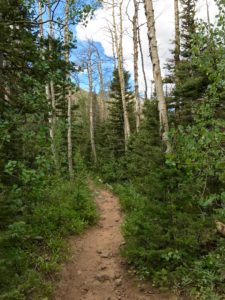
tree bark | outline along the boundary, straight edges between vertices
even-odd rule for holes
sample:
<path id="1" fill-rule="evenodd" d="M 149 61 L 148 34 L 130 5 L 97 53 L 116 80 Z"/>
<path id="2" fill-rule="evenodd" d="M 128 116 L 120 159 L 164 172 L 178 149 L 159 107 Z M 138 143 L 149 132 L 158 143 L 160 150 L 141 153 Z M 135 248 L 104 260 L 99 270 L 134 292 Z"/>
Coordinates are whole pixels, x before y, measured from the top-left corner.
<path id="1" fill-rule="evenodd" d="M 44 35 L 43 26 L 42 10 L 42 0 L 38 0 L 38 8 L 39 22 L 40 38 L 43 38 Z"/>
<path id="2" fill-rule="evenodd" d="M 93 73 L 92 64 L 91 51 L 92 50 L 88 49 L 88 59 L 87 66 L 89 85 L 89 117 L 90 127 L 89 125 L 90 133 L 90 137 L 92 153 L 95 165 L 97 162 L 97 156 L 95 142 L 94 125 L 93 106 Z"/>
<path id="3" fill-rule="evenodd" d="M 111 36 L 112 44 L 113 61 L 114 67 L 114 71 L 117 67 L 116 54 L 115 45 L 115 41 L 114 37 L 113 30 L 108 26 Z"/>
<path id="4" fill-rule="evenodd" d="M 67 134 L 67 143 L 68 159 L 68 163 L 69 173 L 70 179 L 73 179 L 74 175 L 73 170 L 73 161 L 72 140 L 72 93 L 71 88 L 69 83 L 67 94 L 68 109 L 67 110 L 67 127 L 68 125 Z M 66 0 L 65 7 L 65 21 L 64 36 L 65 56 L 65 60 L 69 65 L 69 16 L 70 4 L 70 0 Z M 69 80 L 70 75 L 68 72 L 67 77 Z"/>
<path id="5" fill-rule="evenodd" d="M 102 62 L 99 51 L 98 50 L 96 46 L 95 48 L 97 55 L 98 58 L 97 65 L 99 77 L 100 88 L 99 97 L 99 113 L 100 121 L 103 122 L 106 120 L 106 114 L 105 99 L 105 95 L 104 82 L 102 66 Z"/>
<path id="6" fill-rule="evenodd" d="M 148 93 L 147 77 L 146 76 L 144 62 L 144 57 L 143 52 L 141 39 L 140 34 L 140 30 L 139 23 L 137 29 L 138 37 L 138 41 L 140 52 L 141 59 L 142 71 L 143 76 L 144 80 L 145 90 L 145 99 L 149 98 L 148 97 L 147 93 Z"/>
<path id="7" fill-rule="evenodd" d="M 180 25 L 180 21 L 179 4 L 179 0 L 174 0 L 174 9 L 175 27 L 175 42 L 174 57 L 174 61 L 175 73 L 174 71 L 175 79 L 175 84 L 177 85 L 179 81 L 177 74 L 178 66 L 179 68 L 181 47 Z M 180 99 L 181 98 L 177 97 L 175 105 L 175 113 L 178 119 L 180 118 Z"/>
<path id="8" fill-rule="evenodd" d="M 113 24 L 115 41 L 115 45 L 118 62 L 118 70 L 120 82 L 121 92 L 122 101 L 123 107 L 124 127 L 124 137 L 125 151 L 127 151 L 128 139 L 129 141 L 130 133 L 130 127 L 127 108 L 125 93 L 124 68 L 123 70 L 123 45 L 122 41 L 123 35 L 123 30 L 122 9 L 122 2 L 123 4 L 122 0 L 119 5 L 119 22 L 120 28 L 119 32 L 119 36 L 118 38 L 117 30 L 115 12 L 115 1 L 113 0 L 112 7 Z"/>
<path id="9" fill-rule="evenodd" d="M 49 133 L 51 141 L 51 149 L 56 169 L 59 170 L 58 158 L 57 153 L 55 137 L 56 116 L 55 115 L 55 93 L 54 84 L 53 80 L 49 80 L 51 81 L 46 83 L 45 90 L 46 98 L 50 108 L 49 115 L 49 119 L 48 117 L 50 127 L 49 129 Z M 40 35 L 39 33 L 40 39 L 44 38 L 44 32 L 42 14 L 43 14 L 42 7 L 42 0 L 39 0 L 38 3 L 39 25 Z M 49 22 L 49 33 L 48 31 L 49 39 L 49 51 L 51 54 L 52 48 L 52 42 L 51 40 L 54 36 L 53 26 L 52 22 Z M 48 12 L 48 18 L 51 19 L 51 5 L 50 0 L 48 0 L 47 4 Z M 44 56 L 43 54 L 43 58 L 44 60 Z"/>
<path id="10" fill-rule="evenodd" d="M 138 4 L 136 0 L 132 0 L 134 1 L 134 10 L 133 23 L 132 21 L 133 27 L 133 48 L 134 56 L 133 54 L 134 62 L 134 77 L 135 97 L 135 106 L 136 124 L 136 129 L 137 133 L 139 131 L 140 123 L 140 108 L 139 89 L 139 83 L 138 64 Z"/>
<path id="11" fill-rule="evenodd" d="M 167 153 L 171 152 L 171 145 L 169 139 L 169 124 L 168 120 L 167 107 L 164 95 L 162 78 L 161 73 L 159 57 L 157 43 L 154 13 L 153 4 L 152 0 L 144 0 L 145 8 L 145 12 L 147 20 L 148 35 L 150 55 L 153 67 L 153 75 L 155 83 L 156 94 L 158 102 L 158 106 L 160 125 L 160 134 L 162 135 L 162 139 L 166 146 L 166 151 Z"/>
<path id="12" fill-rule="evenodd" d="M 210 35 L 210 28 L 211 24 L 210 17 L 209 8 L 209 4 L 208 0 L 206 0 L 206 4 L 207 16 L 208 32 Z"/>
<path id="13" fill-rule="evenodd" d="M 50 135 L 52 140 L 52 144 L 51 146 L 53 154 L 53 156 L 56 168 L 59 170 L 58 156 L 57 153 L 55 132 L 56 130 L 56 102 L 55 91 L 54 80 L 53 82 L 52 78 L 48 84 L 50 86 L 46 89 L 49 90 L 50 103 L 51 107 L 50 126 Z M 51 56 L 53 50 L 52 43 L 54 36 L 53 22 L 51 21 L 49 23 L 49 51 Z M 50 0 L 48 0 L 47 4 L 48 8 L 48 17 L 50 21 L 52 18 L 51 11 L 51 4 Z M 43 25 L 41 25 L 42 29 L 43 32 Z"/>

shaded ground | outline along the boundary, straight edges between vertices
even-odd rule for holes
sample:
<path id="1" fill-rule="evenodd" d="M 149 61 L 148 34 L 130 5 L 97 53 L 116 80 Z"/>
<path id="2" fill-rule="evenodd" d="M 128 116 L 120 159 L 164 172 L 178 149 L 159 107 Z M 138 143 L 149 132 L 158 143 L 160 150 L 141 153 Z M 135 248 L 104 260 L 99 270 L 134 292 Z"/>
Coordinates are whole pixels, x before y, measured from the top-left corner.
<path id="1" fill-rule="evenodd" d="M 53 300 L 117 300 L 121 299 L 130 300 L 181 300 L 182 298 L 176 296 L 165 294 L 158 294 L 151 286 L 139 281 L 130 275 L 122 259 L 119 254 L 119 249 L 123 242 L 123 239 L 120 230 L 122 220 L 118 200 L 110 191 L 99 189 L 95 191 L 95 199 L 100 211 L 100 220 L 97 226 L 88 230 L 84 234 L 79 237 L 73 237 L 70 242 L 72 256 L 70 260 L 62 269 L 59 275 L 61 279 L 58 285 Z"/>

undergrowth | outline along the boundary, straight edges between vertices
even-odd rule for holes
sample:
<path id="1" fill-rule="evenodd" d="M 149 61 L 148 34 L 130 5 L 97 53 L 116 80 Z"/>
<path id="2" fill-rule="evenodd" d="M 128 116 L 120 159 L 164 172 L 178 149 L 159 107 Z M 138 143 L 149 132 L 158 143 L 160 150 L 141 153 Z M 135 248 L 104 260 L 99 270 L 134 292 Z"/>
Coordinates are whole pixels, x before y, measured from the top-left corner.
<path id="1" fill-rule="evenodd" d="M 78 178 L 73 182 L 54 180 L 40 191 L 40 187 L 36 192 L 33 188 L 25 197 L 20 189 L 15 189 L 8 195 L 2 195 L 1 202 L 2 211 L 1 214 L 6 213 L 4 206 L 12 213 L 14 208 L 16 215 L 13 222 L 1 228 L 0 245 L 1 250 L 0 267 L 0 280 L 1 300 L 45 299 L 51 294 L 53 286 L 52 281 L 52 277 L 54 273 L 58 268 L 60 262 L 65 258 L 66 248 L 65 237 L 71 234 L 79 234 L 89 225 L 96 221 L 96 210 L 91 198 L 90 192 L 84 178 Z M 32 196 L 32 204 L 30 200 Z"/>
<path id="2" fill-rule="evenodd" d="M 116 184 L 114 189 L 120 199 L 121 207 L 125 214 L 125 219 L 122 230 L 126 243 L 122 250 L 122 254 L 126 259 L 128 263 L 135 267 L 141 277 L 150 279 L 156 287 L 172 289 L 177 293 L 187 293 L 196 299 L 207 300 L 222 300 L 225 292 L 224 287 L 224 275 L 225 251 L 224 238 L 213 232 L 214 238 L 210 237 L 210 231 L 207 236 L 202 236 L 205 240 L 205 244 L 196 246 L 190 241 L 191 229 L 187 228 L 180 228 L 180 238 L 175 230 L 177 225 L 171 226 L 171 220 L 168 215 L 168 205 L 162 202 L 155 201 L 147 196 L 144 196 L 137 192 L 132 184 Z M 173 238 L 173 233 L 177 236 L 175 241 Z M 202 230 L 202 235 L 205 234 Z"/>

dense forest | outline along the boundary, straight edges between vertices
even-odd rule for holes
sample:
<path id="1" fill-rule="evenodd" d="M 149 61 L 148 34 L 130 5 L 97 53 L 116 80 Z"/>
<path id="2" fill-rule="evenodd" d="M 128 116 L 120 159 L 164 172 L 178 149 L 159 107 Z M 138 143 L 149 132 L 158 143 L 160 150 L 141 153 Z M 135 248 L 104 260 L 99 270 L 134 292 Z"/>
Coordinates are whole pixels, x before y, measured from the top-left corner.
<path id="1" fill-rule="evenodd" d="M 207 12 L 207 20 L 197 18 L 197 0 L 173 0 L 174 12 L 170 17 L 175 29 L 167 47 L 171 53 L 166 65 L 161 65 L 154 7 L 156 3 L 151 0 L 136 1 L 114 0 L 103 1 L 45 0 L 0 0 L 0 300 L 50 299 L 53 289 L 54 273 L 67 255 L 66 236 L 77 234 L 98 221 L 98 214 L 89 186 L 90 180 L 110 186 L 119 198 L 125 221 L 121 228 L 125 241 L 120 253 L 140 276 L 151 281 L 157 288 L 167 288 L 192 299 L 214 300 L 225 299 L 225 73 L 225 0 L 216 0 L 217 14 L 212 22 L 208 0 L 202 8 Z M 112 55 L 106 55 L 94 38 L 80 42 L 77 38 L 77 25 L 86 26 L 103 7 L 107 7 L 111 17 L 102 33 L 110 39 Z M 126 66 L 124 37 L 127 33 L 124 17 L 129 19 L 132 45 L 133 71 L 129 72 Z M 143 50 L 145 44 L 148 49 L 148 57 L 152 64 L 151 71 L 146 66 Z M 140 11 L 144 11 L 145 19 L 140 16 Z M 147 72 L 153 77 L 149 83 Z M 158 5 L 164 6 L 164 1 L 158 1 Z"/>

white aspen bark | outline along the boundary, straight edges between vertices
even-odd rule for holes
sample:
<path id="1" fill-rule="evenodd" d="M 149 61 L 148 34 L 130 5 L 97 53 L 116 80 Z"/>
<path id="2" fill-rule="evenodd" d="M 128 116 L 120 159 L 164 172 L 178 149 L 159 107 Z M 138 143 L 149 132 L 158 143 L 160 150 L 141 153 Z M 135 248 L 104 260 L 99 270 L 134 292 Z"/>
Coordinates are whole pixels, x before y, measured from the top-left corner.
<path id="1" fill-rule="evenodd" d="M 95 143 L 94 126 L 93 106 L 93 75 L 92 62 L 91 55 L 91 51 L 89 48 L 87 67 L 89 84 L 89 118 L 90 126 L 89 124 L 90 133 L 90 137 L 92 153 L 95 165 L 97 162 L 97 156 Z"/>
<path id="2" fill-rule="evenodd" d="M 40 37 L 41 39 L 44 35 L 43 26 L 42 9 L 42 0 L 38 0 L 38 7 L 39 23 Z"/>
<path id="3" fill-rule="evenodd" d="M 123 35 L 123 30 L 122 9 L 122 2 L 123 4 L 122 0 L 119 5 L 119 14 L 120 24 L 119 39 L 118 36 L 116 23 L 115 10 L 115 1 L 113 0 L 112 7 L 113 24 L 115 41 L 115 47 L 118 60 L 118 70 L 120 82 L 121 90 L 121 94 L 123 107 L 124 127 L 124 132 L 125 152 L 127 149 L 128 142 L 130 135 L 130 127 L 128 115 L 126 99 L 125 94 L 125 83 L 124 79 L 123 58 L 123 45 L 122 41 Z"/>
<path id="4" fill-rule="evenodd" d="M 99 101 L 99 113 L 100 121 L 103 122 L 106 120 L 106 115 L 105 100 L 104 83 L 102 67 L 102 63 L 99 56 L 99 60 L 97 64 L 99 77 L 100 86 Z"/>
<path id="5" fill-rule="evenodd" d="M 149 43 L 149 47 L 153 68 L 153 75 L 155 83 L 156 94 L 158 102 L 158 106 L 160 125 L 160 132 L 162 135 L 162 139 L 166 146 L 166 151 L 167 153 L 171 152 L 171 145 L 169 139 L 169 125 L 168 120 L 167 107 L 164 95 L 162 79 L 158 51 L 156 34 L 154 13 L 153 4 L 152 0 L 144 0 L 145 8 L 145 12 L 147 20 L 148 35 Z"/>
<path id="6" fill-rule="evenodd" d="M 210 28 L 211 24 L 210 26 L 211 22 L 210 20 L 209 5 L 208 0 L 206 0 L 206 4 L 207 16 L 208 30 L 209 35 L 210 33 Z"/>
<path id="7" fill-rule="evenodd" d="M 50 91 L 50 103 L 51 107 L 50 128 L 50 135 L 52 139 L 52 148 L 53 156 L 55 163 L 57 169 L 59 169 L 58 159 L 57 155 L 56 142 L 55 138 L 56 124 L 56 103 L 55 90 L 54 81 L 51 79 L 49 83 L 49 87 L 48 88 Z M 52 40 L 54 37 L 53 21 L 49 21 L 49 49 L 50 53 L 53 51 L 52 46 Z M 48 19 L 50 20 L 52 19 L 51 10 L 51 4 L 50 0 L 48 0 L 47 4 L 48 8 Z"/>
<path id="8" fill-rule="evenodd" d="M 67 123 L 68 127 L 67 132 L 67 143 L 68 159 L 68 163 L 69 173 L 70 179 L 73 179 L 74 173 L 73 175 L 73 170 L 72 141 L 72 93 L 70 85 L 68 88 L 67 100 L 68 102 L 67 119 Z M 66 0 L 65 7 L 65 21 L 64 36 L 65 56 L 65 60 L 68 64 L 69 62 L 69 14 L 70 4 L 70 0 Z M 69 79 L 69 75 L 68 73 L 68 77 Z"/>
<path id="9" fill-rule="evenodd" d="M 56 107 L 55 92 L 55 88 L 53 80 L 51 78 L 50 83 L 51 98 L 52 112 L 52 118 L 53 132 L 55 128 L 56 116 Z M 54 34 L 53 23 L 52 21 L 49 21 L 49 38 L 50 36 L 49 45 L 49 51 L 51 52 L 53 50 L 52 47 L 52 39 L 54 38 Z M 51 5 L 49 0 L 48 2 L 48 16 L 49 20 L 51 20 L 52 16 L 51 15 Z"/>
<path id="10" fill-rule="evenodd" d="M 93 43 L 93 46 L 97 55 L 97 68 L 99 77 L 99 81 L 100 89 L 99 96 L 97 99 L 99 110 L 99 116 L 100 122 L 102 122 L 106 120 L 106 113 L 105 96 L 104 81 L 103 77 L 102 62 L 100 54 L 98 49 Z"/>
<path id="11" fill-rule="evenodd" d="M 148 90 L 147 79 L 145 71 L 144 58 L 143 52 L 141 39 L 140 34 L 140 28 L 138 23 L 137 31 L 138 37 L 138 41 L 140 52 L 141 59 L 142 71 L 143 76 L 144 80 L 145 90 L 145 99 L 147 99 L 148 95 L 147 96 Z"/>
<path id="12" fill-rule="evenodd" d="M 134 77 L 135 97 L 135 105 L 136 125 L 136 129 L 137 133 L 139 131 L 140 123 L 140 108 L 139 89 L 139 84 L 138 79 L 139 81 L 138 66 L 138 21 L 138 4 L 136 0 L 133 0 L 134 4 L 134 13 L 132 25 L 133 25 L 133 48 L 134 56 L 133 54 L 134 62 Z"/>
<path id="13" fill-rule="evenodd" d="M 115 41 L 112 29 L 109 27 L 110 35 L 111 33 L 112 48 L 113 57 L 114 71 L 117 67 L 116 52 L 115 47 Z"/>
<path id="14" fill-rule="evenodd" d="M 58 164 L 57 153 L 55 143 L 55 99 L 54 84 L 52 80 L 51 79 L 50 83 L 46 83 L 45 90 L 46 98 L 48 103 L 51 108 L 51 111 L 49 111 L 49 117 L 48 119 L 50 127 L 49 129 L 49 133 L 51 141 L 51 148 L 55 165 L 58 170 Z M 39 24 L 40 35 L 40 39 L 44 37 L 44 32 L 42 14 L 42 0 L 39 0 L 38 3 Z M 49 22 L 49 34 L 50 38 L 53 38 L 53 26 L 52 22 Z M 48 10 L 48 15 L 49 21 L 51 18 L 51 5 L 50 1 L 47 2 Z M 52 51 L 52 48 L 51 41 L 49 41 L 49 50 Z"/>

